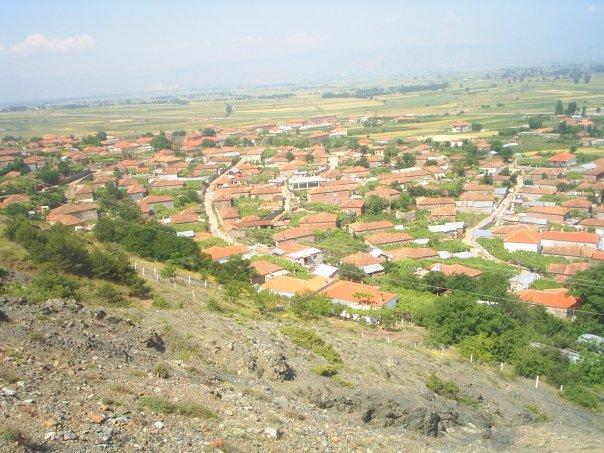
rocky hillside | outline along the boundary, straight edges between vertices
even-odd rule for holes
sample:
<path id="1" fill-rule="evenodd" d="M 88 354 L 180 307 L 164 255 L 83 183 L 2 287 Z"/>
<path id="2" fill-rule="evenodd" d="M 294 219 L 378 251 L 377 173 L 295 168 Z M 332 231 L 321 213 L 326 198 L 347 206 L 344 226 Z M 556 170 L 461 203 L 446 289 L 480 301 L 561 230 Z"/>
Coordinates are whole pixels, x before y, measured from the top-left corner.
<path id="1" fill-rule="evenodd" d="M 367 328 L 348 321 L 330 320 L 302 322 L 253 318 L 208 311 L 203 304 L 179 309 L 150 310 L 138 308 L 110 309 L 84 306 L 74 300 L 49 300 L 40 304 L 22 298 L 0 297 L 0 450 L 5 451 L 215 451 L 388 451 L 573 450 L 597 450 L 604 440 L 601 416 L 570 406 L 545 385 L 535 389 L 530 381 L 461 360 L 450 351 L 434 351 L 422 346 L 422 330 L 408 325 L 396 333 Z M 337 362 L 337 373 L 329 367 Z"/>

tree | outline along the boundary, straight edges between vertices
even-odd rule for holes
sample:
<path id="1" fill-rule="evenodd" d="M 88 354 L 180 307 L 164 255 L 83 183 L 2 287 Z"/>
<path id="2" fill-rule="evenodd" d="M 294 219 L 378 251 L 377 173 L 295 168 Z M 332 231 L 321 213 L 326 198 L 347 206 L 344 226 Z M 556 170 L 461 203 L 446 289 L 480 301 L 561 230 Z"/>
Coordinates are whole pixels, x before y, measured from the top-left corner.
<path id="1" fill-rule="evenodd" d="M 38 172 L 40 179 L 45 183 L 49 185 L 56 185 L 58 182 L 60 176 L 59 171 L 53 168 L 46 162 L 44 165 Z"/>
<path id="2" fill-rule="evenodd" d="M 216 130 L 210 127 L 207 127 L 202 130 L 202 135 L 205 137 L 212 137 L 216 135 Z"/>
<path id="3" fill-rule="evenodd" d="M 97 137 L 101 142 L 106 140 L 107 138 L 107 133 L 104 131 L 101 131 L 97 132 Z"/>
<path id="4" fill-rule="evenodd" d="M 397 166 L 399 166 L 403 168 L 409 168 L 414 166 L 416 162 L 416 156 L 411 153 L 403 153 L 401 157 L 400 158 L 400 162 L 397 158 Z"/>
<path id="5" fill-rule="evenodd" d="M 172 149 L 172 143 L 167 137 L 165 133 L 165 131 L 160 131 L 160 133 L 151 140 L 151 145 L 155 151 L 158 151 L 164 149 Z"/>
<path id="6" fill-rule="evenodd" d="M 387 201 L 380 197 L 373 195 L 372 194 L 365 202 L 364 208 L 366 212 L 375 215 L 381 214 L 385 211 L 388 206 Z"/>
<path id="7" fill-rule="evenodd" d="M 285 156 L 288 162 L 290 162 L 294 160 L 295 158 L 295 156 L 291 150 L 288 150 Z"/>
<path id="8" fill-rule="evenodd" d="M 472 132 L 473 131 L 481 131 L 483 129 L 483 125 L 482 124 L 477 122 L 473 122 L 471 125 Z"/>
<path id="9" fill-rule="evenodd" d="M 176 277 L 177 273 L 176 268 L 173 263 L 167 263 L 161 271 L 161 274 L 160 274 L 162 278 L 166 278 L 172 280 Z"/>
<path id="10" fill-rule="evenodd" d="M 369 168 L 369 163 L 366 155 L 363 155 L 356 161 L 356 165 L 361 166 L 365 168 Z"/>
<path id="11" fill-rule="evenodd" d="M 562 115 L 564 111 L 564 108 L 561 100 L 558 100 L 555 107 L 555 115 Z"/>
<path id="12" fill-rule="evenodd" d="M 584 116 L 586 115 L 586 111 L 587 107 L 586 106 L 582 106 L 581 111 L 581 115 Z"/>
<path id="13" fill-rule="evenodd" d="M 346 280 L 358 282 L 362 282 L 366 275 L 364 271 L 358 267 L 351 264 L 345 263 L 341 264 L 338 271 L 341 279 Z"/>
<path id="14" fill-rule="evenodd" d="M 234 109 L 232 104 L 226 104 L 225 107 L 225 114 L 227 117 L 232 115 Z"/>
<path id="15" fill-rule="evenodd" d="M 587 84 L 589 83 L 591 79 L 591 75 L 587 73 L 585 73 L 584 78 L 584 83 Z"/>
<path id="16" fill-rule="evenodd" d="M 565 111 L 565 114 L 568 116 L 572 116 L 577 110 L 577 103 L 574 101 L 571 102 L 570 101 Z"/>
<path id="17" fill-rule="evenodd" d="M 539 117 L 531 117 L 529 120 L 528 124 L 530 129 L 538 129 L 542 127 L 543 127 L 543 120 Z"/>
<path id="18" fill-rule="evenodd" d="M 435 294 L 443 294 L 446 290 L 446 276 L 441 272 L 431 271 L 423 278 L 427 286 L 427 290 Z"/>

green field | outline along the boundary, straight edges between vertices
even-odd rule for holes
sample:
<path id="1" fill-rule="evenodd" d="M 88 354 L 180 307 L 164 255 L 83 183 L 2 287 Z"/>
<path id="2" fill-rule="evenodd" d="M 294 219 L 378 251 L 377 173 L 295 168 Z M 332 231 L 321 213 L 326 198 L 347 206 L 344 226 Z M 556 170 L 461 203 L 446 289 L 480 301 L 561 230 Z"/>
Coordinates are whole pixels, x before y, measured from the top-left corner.
<path id="1" fill-rule="evenodd" d="M 436 136 L 442 139 L 447 138 L 451 121 L 458 118 L 482 123 L 485 129 L 478 134 L 455 134 L 459 137 L 491 136 L 499 129 L 527 124 L 524 116 L 543 113 L 551 114 L 558 98 L 565 102 L 576 101 L 580 109 L 584 104 L 590 111 L 604 104 L 604 75 L 594 75 L 588 85 L 580 81 L 577 85 L 566 79 L 526 79 L 522 82 L 509 83 L 502 79 L 492 80 L 476 76 L 450 79 L 450 87 L 443 91 L 385 95 L 374 99 L 340 98 L 321 99 L 321 94 L 326 91 L 337 91 L 346 87 L 294 90 L 295 97 L 277 100 L 255 99 L 239 101 L 212 100 L 192 102 L 187 105 L 165 104 L 121 105 L 72 109 L 55 109 L 21 112 L 0 112 L 0 135 L 17 135 L 28 136 L 50 134 L 88 134 L 101 130 L 124 136 L 163 130 L 169 131 L 178 129 L 195 130 L 209 124 L 225 127 L 234 127 L 265 122 L 284 122 L 303 119 L 322 114 L 336 114 L 340 117 L 415 113 L 421 121 L 401 124 L 394 130 L 371 133 L 377 136 Z M 229 117 L 224 117 L 226 102 L 234 104 L 235 112 Z M 430 119 L 421 119 L 430 114 Z M 358 128 L 357 124 L 349 128 Z M 253 96 L 254 92 L 245 93 Z"/>

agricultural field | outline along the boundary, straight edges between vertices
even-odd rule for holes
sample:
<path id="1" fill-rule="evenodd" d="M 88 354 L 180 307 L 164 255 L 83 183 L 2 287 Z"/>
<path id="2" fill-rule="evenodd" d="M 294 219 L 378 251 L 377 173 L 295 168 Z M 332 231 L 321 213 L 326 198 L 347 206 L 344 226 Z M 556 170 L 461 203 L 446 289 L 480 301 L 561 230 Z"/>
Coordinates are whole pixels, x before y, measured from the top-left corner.
<path id="1" fill-rule="evenodd" d="M 27 137 L 52 133 L 60 135 L 72 134 L 81 135 L 104 130 L 110 133 L 124 136 L 164 130 L 168 131 L 180 129 L 193 130 L 209 124 L 225 127 L 238 127 L 252 124 L 295 121 L 326 114 L 335 114 L 341 117 L 415 113 L 417 120 L 383 130 L 379 128 L 367 134 L 376 137 L 432 137 L 438 140 L 448 139 L 451 117 L 461 118 L 469 122 L 480 122 L 485 128 L 481 131 L 455 135 L 459 138 L 486 137 L 494 135 L 498 129 L 526 124 L 526 115 L 552 113 L 556 100 L 561 99 L 565 104 L 575 100 L 579 106 L 592 110 L 604 103 L 604 75 L 594 75 L 588 85 L 581 81 L 576 85 L 567 79 L 556 80 L 550 77 L 546 80 L 533 78 L 510 83 L 502 79 L 490 79 L 471 75 L 449 79 L 450 87 L 445 90 L 407 94 L 397 93 L 368 99 L 354 98 L 321 98 L 323 92 L 354 88 L 349 86 L 308 89 L 293 89 L 294 96 L 283 99 L 259 99 L 257 91 L 244 92 L 252 98 L 247 100 L 210 99 L 186 104 L 152 104 L 120 105 L 67 109 L 50 108 L 46 110 L 0 113 L 0 135 L 19 135 Z M 234 106 L 233 114 L 225 118 L 225 106 L 228 102 Z M 384 82 L 384 86 L 392 86 L 395 82 Z M 351 125 L 352 130 L 359 125 Z"/>

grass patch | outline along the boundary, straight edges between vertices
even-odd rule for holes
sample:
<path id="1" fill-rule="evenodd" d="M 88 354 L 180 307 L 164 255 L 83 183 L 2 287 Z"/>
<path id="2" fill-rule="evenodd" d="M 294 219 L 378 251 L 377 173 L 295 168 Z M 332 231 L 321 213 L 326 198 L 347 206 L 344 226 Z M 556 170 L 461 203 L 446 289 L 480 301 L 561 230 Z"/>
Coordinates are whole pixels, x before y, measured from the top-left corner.
<path id="1" fill-rule="evenodd" d="M 200 404 L 191 402 L 184 402 L 180 403 L 172 402 L 164 398 L 152 396 L 142 396 L 139 401 L 139 408 L 142 410 L 147 410 L 155 413 L 180 415 L 186 417 L 196 417 L 208 420 L 218 420 L 219 418 L 217 414 L 212 410 Z"/>
<path id="2" fill-rule="evenodd" d="M 599 405 L 599 401 L 597 395 L 593 392 L 584 386 L 580 385 L 574 385 L 564 388 L 564 392 L 561 392 L 561 396 L 565 399 L 573 403 L 585 408 L 590 409 L 597 409 Z"/>
<path id="3" fill-rule="evenodd" d="M 432 373 L 426 382 L 426 387 L 435 393 L 447 399 L 454 400 L 462 404 L 476 408 L 480 404 L 480 400 L 470 395 L 461 393 L 458 385 L 452 381 L 445 381 Z"/>
<path id="4" fill-rule="evenodd" d="M 316 365 L 311 369 L 315 373 L 327 377 L 335 377 L 343 365 L 340 354 L 334 350 L 332 346 L 324 341 L 315 331 L 292 326 L 281 327 L 281 332 L 285 335 L 289 337 L 292 342 L 297 346 L 313 352 L 320 357 L 326 360 L 327 364 L 320 364 Z"/>
<path id="5" fill-rule="evenodd" d="M 549 421 L 549 417 L 545 414 L 536 406 L 532 404 L 528 404 L 524 407 L 528 412 L 532 414 L 533 418 L 533 421 L 537 422 L 537 423 Z"/>

